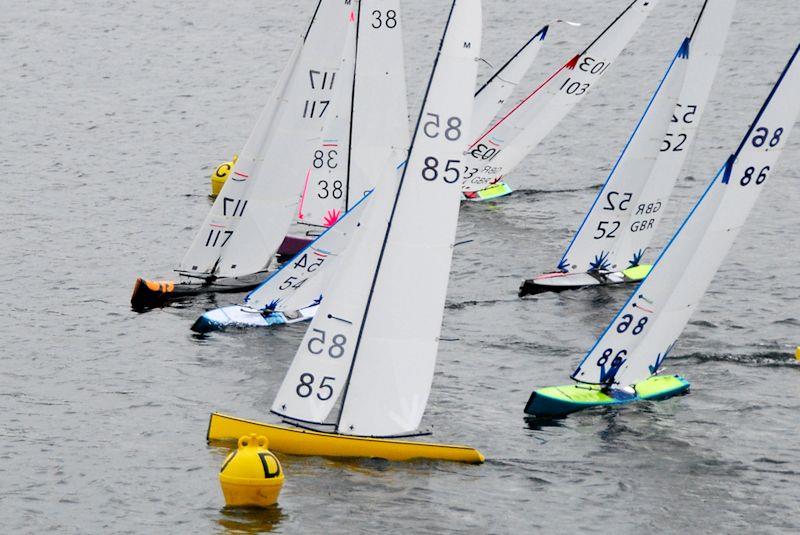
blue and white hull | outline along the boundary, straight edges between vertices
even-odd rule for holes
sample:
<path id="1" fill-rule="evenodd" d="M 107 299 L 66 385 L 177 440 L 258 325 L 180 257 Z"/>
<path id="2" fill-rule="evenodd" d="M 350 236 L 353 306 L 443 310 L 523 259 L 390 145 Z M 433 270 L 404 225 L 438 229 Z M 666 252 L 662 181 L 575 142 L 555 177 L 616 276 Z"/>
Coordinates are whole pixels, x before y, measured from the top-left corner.
<path id="1" fill-rule="evenodd" d="M 270 312 L 265 312 L 241 305 L 234 305 L 206 311 L 192 326 L 191 330 L 200 333 L 206 333 L 231 328 L 270 327 L 270 326 L 296 323 L 311 320 L 316 312 L 318 305 L 313 305 L 296 311 Z"/>

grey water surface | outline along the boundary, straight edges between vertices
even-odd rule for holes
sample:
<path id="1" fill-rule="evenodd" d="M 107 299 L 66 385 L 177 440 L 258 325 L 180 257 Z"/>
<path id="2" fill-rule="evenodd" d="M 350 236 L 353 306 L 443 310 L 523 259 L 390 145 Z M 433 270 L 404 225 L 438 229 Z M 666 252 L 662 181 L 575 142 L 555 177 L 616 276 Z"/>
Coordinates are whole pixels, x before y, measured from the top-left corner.
<path id="1" fill-rule="evenodd" d="M 139 315 L 130 310 L 129 298 L 136 276 L 170 276 L 210 204 L 208 178 L 214 166 L 240 149 L 311 10 L 312 0 L 170 1 L 0 0 L 0 167 L 3 171 L 0 347 L 0 531 L 7 533 L 275 533 L 509 533 L 596 530 L 615 532 L 796 532 L 800 531 L 800 367 L 792 355 L 800 340 L 800 134 L 796 131 L 739 238 L 666 366 L 693 382 L 690 395 L 667 401 L 578 414 L 549 426 L 528 425 L 521 412 L 532 388 L 568 382 L 569 373 L 632 289 L 587 290 L 522 300 L 515 295 L 522 278 L 553 269 L 701 5 L 700 0 L 663 0 L 601 83 L 508 179 L 518 192 L 497 202 L 463 205 L 458 240 L 474 240 L 455 251 L 436 374 L 424 423 L 438 441 L 471 444 L 488 457 L 482 467 L 430 462 L 339 461 L 279 455 L 288 477 L 278 506 L 262 512 L 225 511 L 216 475 L 228 449 L 205 445 L 208 414 L 215 410 L 269 421 L 268 408 L 306 326 L 194 336 L 188 328 L 205 309 L 238 301 L 242 295 L 207 296 Z M 792 0 L 740 0 L 711 100 L 656 244 L 663 244 L 743 134 L 799 39 L 800 15 Z M 485 0 L 483 58 L 496 66 L 546 22 L 559 18 L 582 22 L 582 27 L 555 26 L 526 83 L 529 87 L 578 51 L 627 4 L 627 0 Z M 414 119 L 449 5 L 446 0 L 403 2 L 410 113 Z"/>

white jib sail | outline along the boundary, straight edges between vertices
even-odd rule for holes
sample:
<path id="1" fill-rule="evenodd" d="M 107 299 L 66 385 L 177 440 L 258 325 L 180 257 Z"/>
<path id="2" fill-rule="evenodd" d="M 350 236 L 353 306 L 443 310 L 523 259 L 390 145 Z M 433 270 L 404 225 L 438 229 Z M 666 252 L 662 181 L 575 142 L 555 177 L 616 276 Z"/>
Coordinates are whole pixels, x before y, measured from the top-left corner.
<path id="1" fill-rule="evenodd" d="M 658 0 L 634 0 L 584 51 L 571 59 L 531 92 L 482 134 L 471 142 L 465 164 L 469 170 L 478 169 L 473 173 L 468 172 L 461 189 L 465 191 L 477 191 L 496 181 L 516 167 L 589 91 L 607 71 L 656 5 Z"/>
<path id="2" fill-rule="evenodd" d="M 315 227 L 331 227 L 347 210 L 346 201 L 346 178 L 350 153 L 350 128 L 352 113 L 352 81 L 355 69 L 356 41 L 356 31 L 347 34 L 340 68 L 336 74 L 336 84 L 335 93 L 327 113 L 321 140 L 313 152 L 298 205 L 297 218 L 298 223 Z M 352 21 L 355 22 L 355 13 L 351 12 Z M 312 231 L 318 233 L 320 228 Z"/>
<path id="3" fill-rule="evenodd" d="M 634 384 L 656 373 L 687 323 L 743 225 L 787 141 L 800 109 L 800 66 L 795 63 L 800 45 L 795 51 L 737 150 L 719 172 L 659 257 L 650 273 L 634 292 L 571 376 L 577 381 L 600 384 Z"/>
<path id="4" fill-rule="evenodd" d="M 248 138 L 230 175 L 216 199 L 179 266 L 178 271 L 197 276 L 209 277 L 218 262 L 221 249 L 233 233 L 247 205 L 247 192 L 252 182 L 250 178 L 255 160 L 263 150 L 275 115 L 283 99 L 290 79 L 296 75 L 298 60 L 306 39 L 318 21 L 319 1 L 307 29 L 299 39 L 287 64 Z"/>
<path id="5" fill-rule="evenodd" d="M 651 241 L 693 142 L 713 84 L 736 4 L 735 0 L 706 0 L 690 38 L 690 53 L 685 80 L 670 124 L 652 172 L 636 202 L 630 205 L 627 220 L 620 229 L 623 233 L 615 245 L 612 255 L 618 263 L 627 261 L 626 265 L 619 265 L 621 269 L 638 265 Z"/>
<path id="6" fill-rule="evenodd" d="M 511 95 L 533 63 L 542 47 L 550 26 L 546 25 L 535 34 L 484 83 L 475 94 L 473 108 L 471 131 L 468 140 L 473 140 L 483 133 Z"/>
<path id="7" fill-rule="evenodd" d="M 628 258 L 615 257 L 612 253 L 617 251 L 616 243 L 628 230 L 623 224 L 627 222 L 629 210 L 637 205 L 639 195 L 652 171 L 684 81 L 690 50 L 690 40 L 686 38 L 678 49 L 612 169 L 559 263 L 558 269 L 565 272 L 610 271 L 627 268 L 623 264 Z"/>
<path id="8" fill-rule="evenodd" d="M 463 146 L 469 131 L 481 36 L 481 0 L 454 0 L 417 123 L 408 161 L 397 189 L 388 222 L 382 225 L 383 237 L 374 245 L 381 249 L 373 274 L 360 282 L 371 290 L 362 305 L 363 320 L 353 356 L 350 379 L 345 392 L 337 429 L 339 433 L 374 436 L 389 436 L 412 432 L 418 428 L 427 403 L 433 378 L 461 197 L 459 185 Z"/>
<path id="9" fill-rule="evenodd" d="M 374 181 L 379 186 L 372 195 L 361 221 L 324 291 L 324 298 L 297 352 L 272 405 L 272 411 L 280 416 L 301 422 L 324 423 L 335 404 L 347 380 L 356 339 L 364 313 L 363 308 L 370 291 L 370 286 L 397 187 L 398 175 L 397 162 L 404 159 L 403 155 L 408 146 L 408 125 L 404 81 L 400 94 L 385 88 L 384 84 L 391 84 L 399 72 L 395 64 L 402 61 L 402 48 L 392 44 L 382 50 L 384 57 L 380 58 L 381 49 L 373 49 L 365 56 L 361 54 L 363 40 L 384 39 L 393 42 L 400 37 L 400 12 L 396 1 L 362 0 L 359 5 L 358 66 L 368 59 L 371 63 L 370 76 L 361 79 L 364 69 L 357 68 L 353 118 L 351 166 Z M 366 97 L 372 94 L 380 96 L 383 90 L 395 100 Z M 374 31 L 398 33 L 394 37 L 370 35 Z M 378 65 L 386 77 L 381 76 L 372 68 Z M 374 145 L 372 140 L 382 140 L 382 146 Z M 377 160 L 376 154 L 383 154 L 383 161 Z M 360 135 L 368 129 L 371 137 Z M 376 91 L 370 91 L 370 84 L 375 84 Z"/>
<path id="10" fill-rule="evenodd" d="M 314 302 L 319 300 L 334 268 L 339 262 L 361 219 L 369 197 L 369 192 L 347 212 L 305 248 L 275 271 L 258 287 L 245 297 L 245 305 L 258 310 L 295 311 L 308 306 Z"/>
<path id="11" fill-rule="evenodd" d="M 351 7 L 348 0 L 326 0 L 320 5 L 317 15 L 319 23 L 312 26 L 300 55 L 295 72 L 289 82 L 262 151 L 249 161 L 240 158 L 234 169 L 234 175 L 245 166 L 252 183 L 246 193 L 247 209 L 242 213 L 235 231 L 220 252 L 217 275 L 221 277 L 236 277 L 258 272 L 265 268 L 282 242 L 293 219 L 307 172 L 311 165 L 310 158 L 319 142 L 323 126 L 333 97 L 347 33 L 354 31 L 355 24 L 350 21 Z"/>

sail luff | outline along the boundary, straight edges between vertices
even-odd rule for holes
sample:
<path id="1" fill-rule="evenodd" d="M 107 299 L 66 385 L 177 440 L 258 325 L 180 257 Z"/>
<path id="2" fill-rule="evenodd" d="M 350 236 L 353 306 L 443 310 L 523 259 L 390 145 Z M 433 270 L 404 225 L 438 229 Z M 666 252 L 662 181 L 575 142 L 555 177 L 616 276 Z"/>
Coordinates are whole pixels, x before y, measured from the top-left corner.
<path id="1" fill-rule="evenodd" d="M 656 162 L 659 146 L 667 130 L 686 72 L 686 65 L 689 54 L 689 39 L 685 38 L 676 52 L 601 188 L 558 264 L 558 269 L 567 272 L 603 271 L 617 269 L 619 260 L 612 255 L 615 249 L 615 244 L 624 234 L 625 229 L 621 228 L 628 209 L 634 206 Z"/>
<path id="2" fill-rule="evenodd" d="M 394 436 L 414 431 L 419 426 L 431 388 L 460 202 L 459 183 L 460 158 L 469 128 L 480 44 L 481 14 L 479 0 L 456 0 L 453 4 L 417 121 L 408 161 L 396 191 L 389 216 L 383 226 L 383 239 L 377 243 L 382 251 L 370 281 L 370 294 L 364 304 L 364 315 L 337 429 L 342 434 L 377 436 Z"/>

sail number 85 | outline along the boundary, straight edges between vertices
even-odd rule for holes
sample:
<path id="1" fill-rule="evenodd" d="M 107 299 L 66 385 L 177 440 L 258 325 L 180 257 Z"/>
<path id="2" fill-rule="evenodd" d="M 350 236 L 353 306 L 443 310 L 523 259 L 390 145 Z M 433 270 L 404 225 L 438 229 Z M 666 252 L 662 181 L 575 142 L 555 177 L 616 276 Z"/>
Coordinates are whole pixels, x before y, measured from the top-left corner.
<path id="1" fill-rule="evenodd" d="M 423 124 L 423 131 L 426 136 L 433 139 L 438 137 L 442 131 L 442 126 L 439 114 L 429 112 L 425 114 L 430 118 Z M 456 116 L 454 116 L 447 119 L 443 133 L 446 139 L 450 141 L 455 141 L 461 138 L 461 133 L 462 119 Z"/>
<path id="2" fill-rule="evenodd" d="M 319 355 L 325 352 L 327 332 L 316 328 L 311 331 L 317 334 L 310 338 L 307 344 L 307 348 L 310 354 Z M 345 351 L 345 345 L 347 340 L 344 334 L 335 334 L 330 339 L 330 343 L 327 347 L 327 354 L 330 358 L 337 359 L 343 356 Z"/>

